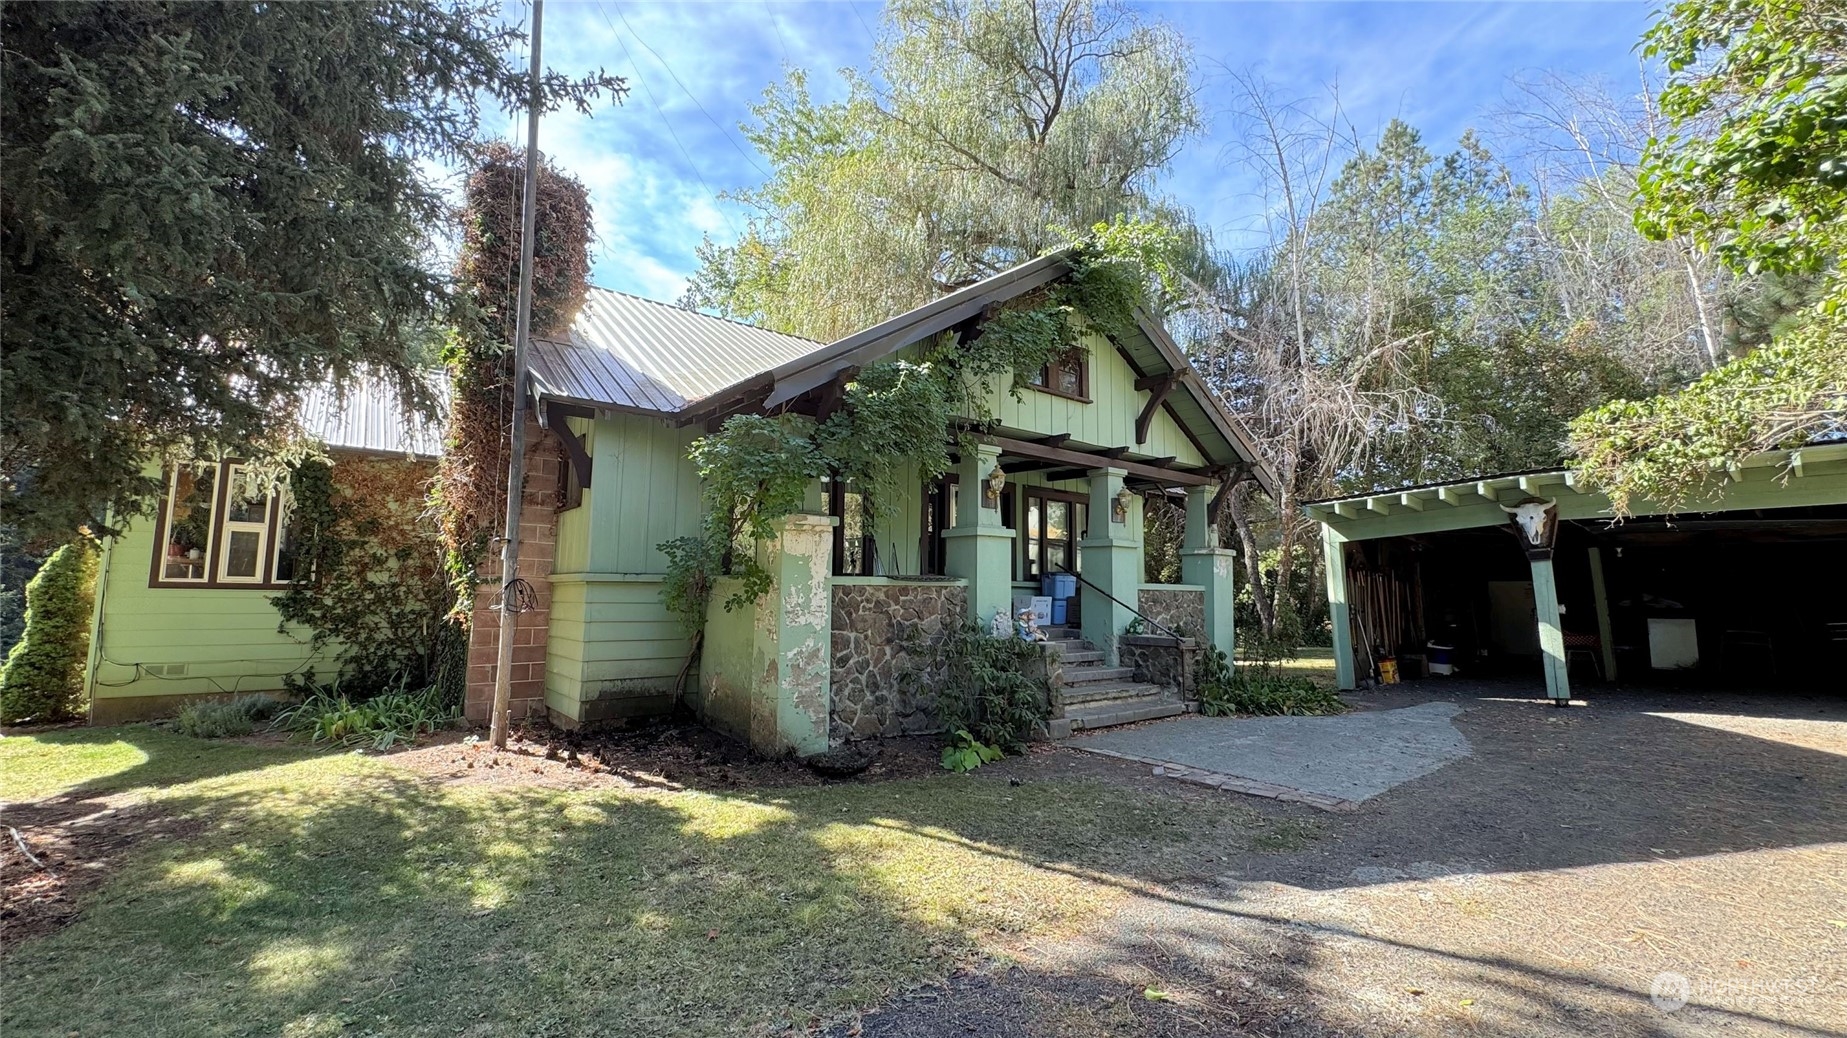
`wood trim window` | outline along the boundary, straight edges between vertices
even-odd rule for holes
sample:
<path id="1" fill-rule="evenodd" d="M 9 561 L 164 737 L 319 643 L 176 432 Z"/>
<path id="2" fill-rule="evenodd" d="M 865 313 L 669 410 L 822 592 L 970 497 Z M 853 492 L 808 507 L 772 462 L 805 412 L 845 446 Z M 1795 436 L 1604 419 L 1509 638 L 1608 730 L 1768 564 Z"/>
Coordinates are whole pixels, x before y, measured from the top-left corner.
<path id="1" fill-rule="evenodd" d="M 1073 349 L 1064 355 L 1051 361 L 1030 381 L 1030 385 L 1042 392 L 1088 403 L 1091 399 L 1088 374 L 1088 352 L 1081 349 Z"/>
<path id="2" fill-rule="evenodd" d="M 1026 492 L 1026 505 L 1020 535 L 1024 543 L 1025 579 L 1035 580 L 1047 573 L 1082 571 L 1081 539 L 1087 535 L 1088 501 L 1083 495 L 1059 491 L 1028 488 Z"/>
<path id="3" fill-rule="evenodd" d="M 841 520 L 834 528 L 833 573 L 838 576 L 873 576 L 877 569 L 877 546 L 874 534 L 871 500 L 844 480 L 830 479 L 828 483 L 828 498 L 829 514 Z"/>
<path id="4" fill-rule="evenodd" d="M 236 461 L 177 464 L 167 474 L 165 493 L 158 514 L 149 586 L 234 588 L 274 590 L 286 586 L 294 576 L 299 540 L 287 492 L 258 486 L 248 465 Z"/>

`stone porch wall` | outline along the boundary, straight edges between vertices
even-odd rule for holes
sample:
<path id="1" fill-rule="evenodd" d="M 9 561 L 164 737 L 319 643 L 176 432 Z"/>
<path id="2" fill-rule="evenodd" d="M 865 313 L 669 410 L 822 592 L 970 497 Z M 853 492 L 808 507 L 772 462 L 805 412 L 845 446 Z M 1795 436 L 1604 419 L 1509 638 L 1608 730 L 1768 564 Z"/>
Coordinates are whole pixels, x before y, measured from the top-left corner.
<path id="1" fill-rule="evenodd" d="M 1198 642 L 1191 638 L 1178 639 L 1162 636 L 1134 635 L 1119 639 L 1119 658 L 1121 666 L 1133 668 L 1135 681 L 1160 685 L 1179 693 L 1185 698 L 1192 699 L 1197 690 L 1197 667 Z"/>
<path id="2" fill-rule="evenodd" d="M 1160 586 L 1142 586 L 1139 592 L 1137 607 L 1141 613 L 1184 636 L 1196 638 L 1205 632 L 1205 593 L 1203 588 L 1176 585 Z"/>
<path id="3" fill-rule="evenodd" d="M 556 514 L 560 503 L 562 448 L 556 439 L 529 417 L 526 428 L 526 467 L 522 498 L 519 574 L 533 587 L 534 608 L 517 616 L 510 673 L 510 718 L 546 715 L 545 666 L 552 599 L 551 578 L 556 551 Z M 501 580 L 498 540 L 480 565 L 471 625 L 464 713 L 467 720 L 481 724 L 490 720 L 501 614 L 494 608 Z M 504 517 L 497 515 L 494 520 L 496 539 Z"/>
<path id="4" fill-rule="evenodd" d="M 862 739 L 931 733 L 941 727 L 934 710 L 935 684 L 924 670 L 924 648 L 949 624 L 958 623 L 967 611 L 967 586 L 957 582 L 888 582 L 875 579 L 865 582 L 835 581 L 832 586 L 832 645 L 830 741 L 835 744 Z"/>

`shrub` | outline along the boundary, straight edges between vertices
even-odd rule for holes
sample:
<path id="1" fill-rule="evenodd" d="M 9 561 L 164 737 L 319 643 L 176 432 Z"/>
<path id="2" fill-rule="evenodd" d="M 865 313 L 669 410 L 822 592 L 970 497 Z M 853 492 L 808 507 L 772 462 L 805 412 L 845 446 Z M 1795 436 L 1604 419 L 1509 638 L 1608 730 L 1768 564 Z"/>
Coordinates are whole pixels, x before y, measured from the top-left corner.
<path id="1" fill-rule="evenodd" d="M 98 565 L 96 543 L 86 536 L 60 547 L 26 586 L 27 607 L 24 634 L 9 654 L 0 681 L 0 722 L 55 721 L 79 715 L 83 709 L 83 675 L 89 643 L 94 586 Z"/>
<path id="2" fill-rule="evenodd" d="M 266 721 L 277 715 L 286 705 L 284 701 L 263 694 L 247 694 L 226 699 L 189 703 L 181 709 L 175 720 L 175 730 L 184 735 L 205 739 L 232 737 L 252 734 L 258 721 Z"/>
<path id="3" fill-rule="evenodd" d="M 420 690 L 389 692 L 357 703 L 334 687 L 319 690 L 300 703 L 280 714 L 275 724 L 276 728 L 308 736 L 311 742 L 339 745 L 366 745 L 381 751 L 449 725 L 460 716 L 457 708 L 444 702 L 442 690 L 434 686 Z"/>
<path id="4" fill-rule="evenodd" d="M 1248 664 L 1234 668 L 1221 650 L 1213 649 L 1202 656 L 1198 670 L 1199 680 L 1200 712 L 1207 716 L 1227 716 L 1235 714 L 1266 716 L 1307 716 L 1337 714 L 1347 711 L 1348 705 L 1333 692 L 1323 688 L 1304 676 L 1286 674 L 1270 663 Z"/>
<path id="5" fill-rule="evenodd" d="M 960 625 L 949 627 L 925 653 L 927 672 L 936 677 L 938 688 L 937 711 L 948 733 L 969 734 L 974 742 L 1006 752 L 1020 752 L 1027 741 L 1049 716 L 1051 689 L 1045 673 L 1043 649 L 1039 645 L 1014 639 L 992 637 L 976 623 L 965 618 Z"/>
<path id="6" fill-rule="evenodd" d="M 943 749 L 941 759 L 943 767 L 956 773 L 965 773 L 1004 757 L 1002 749 L 977 741 L 966 729 L 959 729 L 953 733 L 950 744 Z"/>

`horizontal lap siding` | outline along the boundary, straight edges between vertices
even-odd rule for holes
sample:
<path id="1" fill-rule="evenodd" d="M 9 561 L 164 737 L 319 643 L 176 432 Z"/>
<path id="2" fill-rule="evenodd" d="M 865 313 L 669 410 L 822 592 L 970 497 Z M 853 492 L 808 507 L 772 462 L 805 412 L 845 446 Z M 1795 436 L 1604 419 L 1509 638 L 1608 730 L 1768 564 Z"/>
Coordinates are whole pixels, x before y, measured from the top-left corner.
<path id="1" fill-rule="evenodd" d="M 584 718 L 586 703 L 653 696 L 669 693 L 689 650 L 686 633 L 661 600 L 662 581 L 644 575 L 603 577 L 592 575 L 555 580 L 547 669 L 547 704 L 573 718 Z"/>
<path id="2" fill-rule="evenodd" d="M 135 521 L 111 549 L 108 571 L 101 578 L 104 611 L 100 635 L 101 660 L 94 676 L 93 695 L 99 699 L 281 690 L 284 677 L 312 665 L 326 676 L 335 655 L 331 648 L 316 656 L 311 652 L 306 629 L 295 629 L 293 637 L 276 632 L 280 618 L 270 600 L 278 591 L 148 587 L 155 547 L 151 517 Z M 135 666 L 184 664 L 188 670 L 184 676 L 154 677 Z"/>

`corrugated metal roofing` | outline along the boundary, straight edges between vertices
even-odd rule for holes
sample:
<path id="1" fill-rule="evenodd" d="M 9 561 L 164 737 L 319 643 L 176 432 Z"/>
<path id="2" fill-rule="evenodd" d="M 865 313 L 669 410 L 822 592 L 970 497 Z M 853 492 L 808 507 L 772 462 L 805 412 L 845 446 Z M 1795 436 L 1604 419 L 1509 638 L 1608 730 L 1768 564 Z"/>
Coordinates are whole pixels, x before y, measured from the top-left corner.
<path id="1" fill-rule="evenodd" d="M 530 365 L 535 387 L 541 395 L 597 406 L 672 414 L 714 393 L 822 348 L 822 343 L 746 325 L 635 296 L 592 287 L 566 341 L 533 339 Z"/>
<path id="2" fill-rule="evenodd" d="M 298 415 L 303 434 L 334 448 L 431 457 L 441 456 L 444 432 L 442 418 L 428 419 L 406 408 L 390 380 L 374 376 L 360 376 L 341 387 L 329 382 L 309 388 L 301 397 Z M 446 378 L 436 373 L 428 382 L 446 407 Z"/>

